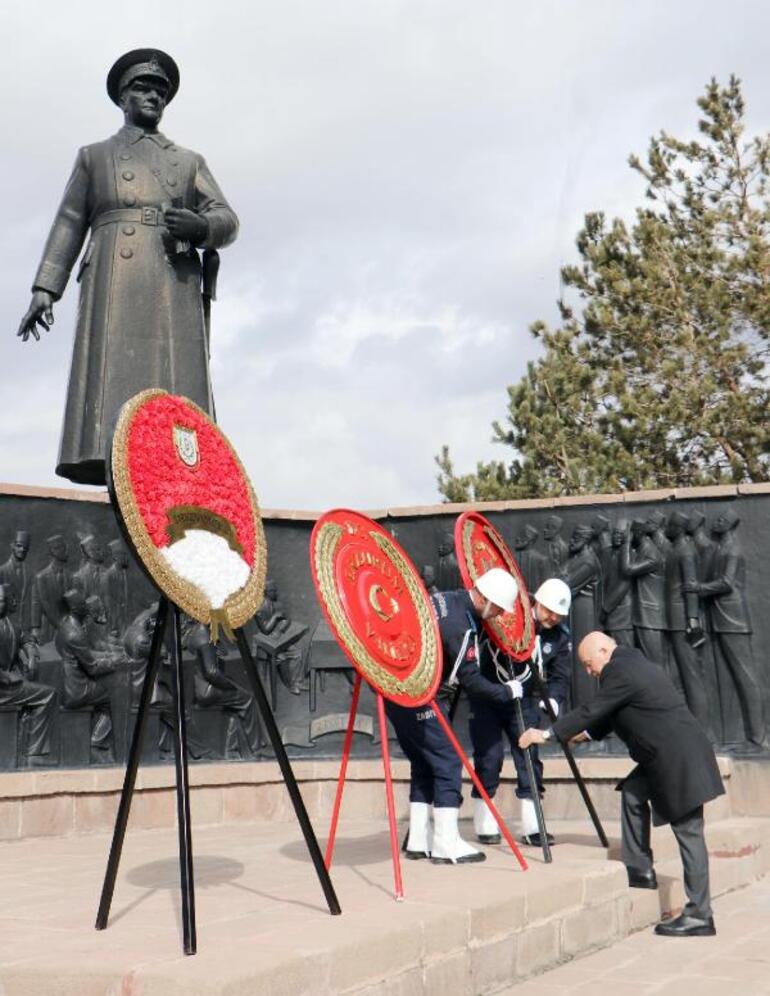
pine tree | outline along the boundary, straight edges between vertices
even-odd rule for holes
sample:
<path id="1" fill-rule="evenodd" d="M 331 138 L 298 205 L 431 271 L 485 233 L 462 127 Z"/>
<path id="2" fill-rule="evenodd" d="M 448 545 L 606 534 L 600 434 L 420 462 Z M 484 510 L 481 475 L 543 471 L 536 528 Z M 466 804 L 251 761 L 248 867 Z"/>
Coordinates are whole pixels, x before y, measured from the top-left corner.
<path id="1" fill-rule="evenodd" d="M 628 163 L 645 182 L 646 205 L 637 209 L 632 227 L 599 211 L 587 214 L 577 240 L 578 262 L 561 269 L 566 294 L 559 303 L 561 322 L 557 329 L 537 320 L 529 330 L 543 344 L 543 354 L 518 383 L 509 386 L 506 424 L 493 423 L 494 440 L 513 448 L 513 459 L 478 465 L 475 474 L 456 475 L 447 446 L 437 458 L 439 489 L 447 500 L 487 500 L 766 480 L 770 463 L 768 352 L 770 344 L 770 135 L 744 140 L 744 103 L 739 80 L 733 76 L 724 88 L 713 79 L 698 102 L 700 140 L 682 141 L 664 132 L 651 139 L 645 162 L 632 154 Z"/>

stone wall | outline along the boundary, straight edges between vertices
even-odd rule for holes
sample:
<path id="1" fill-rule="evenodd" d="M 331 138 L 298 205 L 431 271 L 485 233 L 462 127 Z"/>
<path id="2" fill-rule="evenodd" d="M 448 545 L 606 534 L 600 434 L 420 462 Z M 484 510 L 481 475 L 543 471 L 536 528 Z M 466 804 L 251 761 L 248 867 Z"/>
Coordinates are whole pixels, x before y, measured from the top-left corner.
<path id="1" fill-rule="evenodd" d="M 420 569 L 432 565 L 439 588 L 459 583 L 448 540 L 458 513 L 475 506 L 490 518 L 516 553 L 532 590 L 543 577 L 562 571 L 575 582 L 574 634 L 612 621 L 607 614 L 608 593 L 616 589 L 621 555 L 611 536 L 619 523 L 633 524 L 638 537 L 629 554 L 632 567 L 641 565 L 653 544 L 659 568 L 643 575 L 662 603 L 642 627 L 630 625 L 630 639 L 660 647 L 661 662 L 679 684 L 687 669 L 703 678 L 708 726 L 717 745 L 741 750 L 769 707 L 770 669 L 766 653 L 770 630 L 770 484 L 464 506 L 448 505 L 369 512 L 391 530 Z M 0 769 L 11 770 L 32 764 L 67 767 L 123 763 L 136 699 L 126 624 L 154 602 L 153 588 L 134 561 L 119 575 L 120 536 L 111 508 L 101 493 L 61 489 L 56 491 L 0 485 L 0 565 L 12 556 L 10 549 L 20 530 L 29 533 L 29 551 L 23 562 L 24 588 L 13 619 L 16 631 L 38 630 L 39 647 L 22 634 L 22 655 L 31 660 L 31 678 L 57 690 L 50 754 L 33 755 L 28 710 L 4 703 L 0 688 Z M 284 740 L 293 756 L 312 758 L 338 755 L 351 692 L 351 671 L 321 619 L 308 566 L 308 544 L 316 513 L 265 510 L 264 514 L 269 556 L 268 575 L 277 589 L 276 609 L 295 624 L 289 646 L 250 623 L 248 629 Z M 49 537 L 61 535 L 67 546 L 66 570 L 103 595 L 107 622 L 94 626 L 94 641 L 120 661 L 113 674 L 93 679 L 108 692 L 109 707 L 67 708 L 61 657 L 34 591 L 45 601 L 46 582 L 36 580 L 50 563 Z M 186 677 L 192 747 L 200 760 L 270 758 L 261 733 L 257 744 L 246 735 L 244 713 L 206 701 L 197 661 L 187 657 Z M 689 522 L 679 546 L 711 592 L 695 601 L 704 643 L 690 653 L 671 629 L 665 573 L 673 555 L 663 532 L 673 513 Z M 374 700 L 365 690 L 354 750 L 361 757 L 379 754 Z M 151 717 L 144 762 L 165 761 L 170 745 L 159 704 Z M 241 663 L 231 648 L 222 662 L 223 671 L 235 684 L 246 685 Z M 100 708 L 111 713 L 111 729 L 98 747 L 92 744 L 105 729 L 97 729 Z M 641 581 L 628 579 L 629 612 L 637 612 Z M 592 692 L 576 667 L 573 692 L 577 700 Z M 729 633 L 718 633 L 726 614 L 735 624 Z M 717 520 L 729 527 L 718 537 L 710 532 Z M 125 579 L 125 605 L 115 593 Z M 719 611 L 716 603 L 731 598 L 733 605 Z M 456 727 L 464 733 L 466 726 L 461 710 Z M 694 534 L 701 517 L 706 528 Z"/>

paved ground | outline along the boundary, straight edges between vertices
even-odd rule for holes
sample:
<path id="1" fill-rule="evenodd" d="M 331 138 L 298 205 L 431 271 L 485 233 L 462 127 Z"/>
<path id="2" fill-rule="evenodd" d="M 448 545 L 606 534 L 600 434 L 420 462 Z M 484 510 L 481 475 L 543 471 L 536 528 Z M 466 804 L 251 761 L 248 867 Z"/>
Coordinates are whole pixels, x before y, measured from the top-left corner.
<path id="1" fill-rule="evenodd" d="M 393 974 L 398 996 L 420 992 L 446 994 L 472 991 L 489 993 L 515 974 L 516 944 L 504 934 L 522 928 L 527 916 L 549 916 L 566 903 L 572 922 L 583 919 L 579 909 L 584 882 L 615 924 L 613 911 L 626 894 L 624 877 L 585 827 L 570 837 L 561 827 L 559 860 L 546 867 L 539 850 L 529 850 L 530 871 L 524 874 L 506 848 L 490 848 L 485 864 L 438 868 L 427 862 L 402 862 L 406 900 L 395 904 L 389 842 L 384 820 L 341 825 L 332 873 L 344 916 L 330 917 L 297 826 L 288 824 L 245 825 L 194 829 L 198 954 L 193 959 L 182 955 L 176 833 L 169 830 L 133 830 L 129 827 L 108 929 L 97 932 L 93 926 L 109 843 L 108 835 L 40 838 L 0 845 L 0 995 L 5 996 L 237 996 L 318 996 L 331 993 L 392 993 L 387 983 L 377 982 Z M 478 940 L 472 952 L 467 948 L 470 933 Z"/>
<path id="2" fill-rule="evenodd" d="M 395 904 L 388 834 L 383 820 L 343 823 L 338 840 L 332 877 L 345 913 L 330 917 L 297 826 L 289 824 L 232 825 L 193 829 L 199 954 L 187 959 L 181 951 L 176 831 L 129 829 L 108 930 L 96 931 L 93 926 L 109 843 L 108 835 L 39 838 L 0 844 L 0 996 L 310 996 L 449 996 L 497 993 L 506 983 L 587 947 L 617 940 L 628 927 L 629 895 L 622 865 L 608 859 L 585 822 L 551 824 L 560 841 L 553 865 L 544 865 L 540 850 L 527 849 L 530 870 L 524 874 L 506 848 L 489 848 L 485 864 L 450 867 L 403 861 L 406 901 Z M 757 890 L 741 890 L 717 902 L 717 941 L 657 939 L 646 931 L 612 949 L 539 977 L 534 986 L 511 989 L 512 995 L 596 992 L 597 979 L 612 984 L 615 994 L 655 992 L 697 996 L 770 993 L 770 879 Z M 744 872 L 755 878 L 753 841 L 760 842 L 758 827 L 736 834 L 743 823 L 730 819 L 708 828 L 724 888 L 734 888 Z M 672 891 L 680 875 L 678 864 L 666 873 L 664 859 L 675 843 L 664 836 L 656 845 L 662 890 L 643 897 L 672 908 Z M 639 973 L 654 971 L 662 989 L 645 988 Z M 666 989 L 679 974 L 689 984 Z M 606 824 L 611 839 L 618 827 Z"/>
<path id="3" fill-rule="evenodd" d="M 615 996 L 757 996 L 770 993 L 770 875 L 758 883 L 719 898 L 714 903 L 717 937 L 682 939 L 658 937 L 649 929 L 634 934 L 610 948 L 588 955 L 506 990 L 499 996 L 548 996 L 610 993 Z"/>

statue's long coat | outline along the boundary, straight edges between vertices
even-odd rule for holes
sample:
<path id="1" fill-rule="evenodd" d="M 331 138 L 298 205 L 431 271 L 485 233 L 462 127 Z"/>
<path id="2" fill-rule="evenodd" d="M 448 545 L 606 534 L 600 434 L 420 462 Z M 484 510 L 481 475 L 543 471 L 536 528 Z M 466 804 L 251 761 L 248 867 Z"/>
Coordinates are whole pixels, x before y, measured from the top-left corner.
<path id="1" fill-rule="evenodd" d="M 55 220 L 33 285 L 60 298 L 90 228 L 91 236 L 79 267 L 80 301 L 57 473 L 78 483 L 104 483 L 104 463 L 116 417 L 124 401 L 143 389 L 156 387 L 187 396 L 210 414 L 213 409 L 201 296 L 199 254 L 193 249 L 182 254 L 168 249 L 168 234 L 157 212 L 170 206 L 194 209 L 207 219 L 210 230 L 203 248 L 219 248 L 234 240 L 239 225 L 201 156 L 177 146 L 159 133 L 150 135 L 128 125 L 110 139 L 80 149 Z"/>

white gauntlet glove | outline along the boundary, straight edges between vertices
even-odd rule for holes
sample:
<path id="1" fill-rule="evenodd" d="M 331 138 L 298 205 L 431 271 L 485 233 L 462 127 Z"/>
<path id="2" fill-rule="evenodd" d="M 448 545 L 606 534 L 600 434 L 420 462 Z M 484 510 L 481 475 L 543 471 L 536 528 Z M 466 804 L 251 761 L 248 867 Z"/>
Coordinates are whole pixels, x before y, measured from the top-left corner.
<path id="1" fill-rule="evenodd" d="M 505 683 L 511 692 L 512 698 L 515 699 L 519 699 L 523 698 L 524 691 L 523 684 L 518 679 L 513 679 L 506 682 Z"/>

